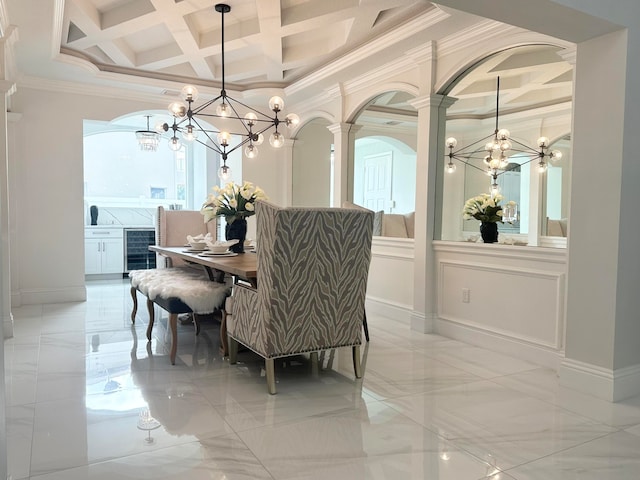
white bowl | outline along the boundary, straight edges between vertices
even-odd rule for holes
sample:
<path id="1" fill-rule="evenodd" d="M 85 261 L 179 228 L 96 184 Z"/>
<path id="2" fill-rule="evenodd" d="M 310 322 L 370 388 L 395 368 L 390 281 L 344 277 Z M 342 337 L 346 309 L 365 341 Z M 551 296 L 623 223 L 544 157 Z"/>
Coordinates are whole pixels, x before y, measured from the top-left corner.
<path id="1" fill-rule="evenodd" d="M 227 245 L 208 245 L 207 249 L 214 253 L 221 253 L 219 254 L 225 253 L 229 250 Z"/>
<path id="2" fill-rule="evenodd" d="M 205 250 L 205 249 L 207 246 L 206 242 L 192 242 L 191 244 L 190 242 L 190 247 L 194 250 Z"/>

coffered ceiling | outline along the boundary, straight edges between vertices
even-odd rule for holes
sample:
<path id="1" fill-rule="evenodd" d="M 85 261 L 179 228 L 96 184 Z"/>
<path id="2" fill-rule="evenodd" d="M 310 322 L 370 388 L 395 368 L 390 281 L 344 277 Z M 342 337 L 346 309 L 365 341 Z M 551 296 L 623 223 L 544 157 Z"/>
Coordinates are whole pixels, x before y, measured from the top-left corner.
<path id="1" fill-rule="evenodd" d="M 224 15 L 225 81 L 232 87 L 238 89 L 266 86 L 285 86 L 323 65 L 436 8 L 430 2 L 409 0 L 234 0 L 227 3 L 232 10 Z M 64 9 L 60 52 L 86 60 L 101 71 L 151 77 L 183 79 L 197 78 L 199 83 L 218 82 L 222 79 L 221 14 L 214 9 L 213 0 L 66 0 Z"/>
<path id="2" fill-rule="evenodd" d="M 24 82 L 66 82 L 161 95 L 176 94 L 182 84 L 192 83 L 218 89 L 222 78 L 221 15 L 214 8 L 214 0 L 7 0 L 10 21 L 17 27 L 16 60 Z M 442 7 L 423 0 L 228 0 L 231 11 L 225 15 L 225 80 L 228 89 L 240 91 L 274 87 L 290 87 L 300 82 L 311 86 L 305 94 L 349 80 L 364 70 L 391 60 L 428 40 L 440 41 L 487 20 L 482 18 Z M 533 46 L 498 53 L 459 79 L 449 94 L 459 99 L 449 112 L 453 116 L 490 117 L 495 110 L 495 79 L 501 75 L 501 110 L 516 110 L 563 101 L 571 97 L 572 85 L 571 66 L 561 58 L 557 47 Z M 370 110 L 372 122 L 401 122 L 401 118 L 389 117 L 408 109 L 406 95 L 390 94 L 377 98 Z"/>

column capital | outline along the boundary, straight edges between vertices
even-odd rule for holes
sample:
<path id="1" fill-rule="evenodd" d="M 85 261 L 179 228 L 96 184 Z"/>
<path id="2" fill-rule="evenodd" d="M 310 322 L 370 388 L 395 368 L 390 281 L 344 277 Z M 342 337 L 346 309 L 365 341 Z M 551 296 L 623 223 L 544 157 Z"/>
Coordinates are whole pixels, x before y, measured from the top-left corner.
<path id="1" fill-rule="evenodd" d="M 341 123 L 335 123 L 327 126 L 327 127 L 331 133 L 336 134 L 343 133 L 345 134 L 350 132 L 355 125 L 351 123 L 343 122 L 339 122 Z"/>
<path id="2" fill-rule="evenodd" d="M 6 94 L 4 95 L 13 95 L 16 91 L 16 85 L 14 82 L 6 80 L 0 80 L 0 91 L 4 93 Z"/>
<path id="3" fill-rule="evenodd" d="M 439 94 L 430 94 L 412 99 L 407 102 L 417 110 L 424 108 L 428 108 L 435 107 L 447 109 L 455 103 L 458 99 L 454 97 L 447 96 Z"/>

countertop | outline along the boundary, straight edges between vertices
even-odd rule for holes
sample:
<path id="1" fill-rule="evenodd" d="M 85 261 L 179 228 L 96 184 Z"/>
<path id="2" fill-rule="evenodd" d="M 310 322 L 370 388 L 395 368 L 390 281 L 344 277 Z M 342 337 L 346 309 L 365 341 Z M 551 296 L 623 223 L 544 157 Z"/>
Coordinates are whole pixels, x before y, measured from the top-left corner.
<path id="1" fill-rule="evenodd" d="M 155 226 L 147 224 L 145 225 L 132 225 L 110 224 L 100 224 L 98 225 L 85 225 L 85 229 L 91 229 L 124 228 L 122 229 L 134 228 L 155 229 Z"/>

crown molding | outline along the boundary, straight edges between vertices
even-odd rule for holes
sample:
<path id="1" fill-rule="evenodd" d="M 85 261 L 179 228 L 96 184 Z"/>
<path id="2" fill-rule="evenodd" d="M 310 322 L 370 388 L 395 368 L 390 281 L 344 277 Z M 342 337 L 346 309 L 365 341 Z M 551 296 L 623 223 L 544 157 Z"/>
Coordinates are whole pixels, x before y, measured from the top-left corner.
<path id="1" fill-rule="evenodd" d="M 285 87 L 285 91 L 288 95 L 292 95 L 305 89 L 322 80 L 327 78 L 356 63 L 375 54 L 380 51 L 400 41 L 413 36 L 435 24 L 443 21 L 451 15 L 436 7 L 424 13 L 401 25 L 389 32 L 367 43 L 323 67 L 318 68 L 315 72 Z"/>
<path id="2" fill-rule="evenodd" d="M 141 91 L 135 91 L 123 88 L 111 87 L 55 80 L 31 76 L 23 76 L 17 82 L 18 89 L 24 88 L 77 95 L 86 95 L 99 97 L 116 98 L 124 100 L 143 102 L 158 103 L 164 107 L 168 100 L 167 96 L 160 93 L 152 93 Z"/>

